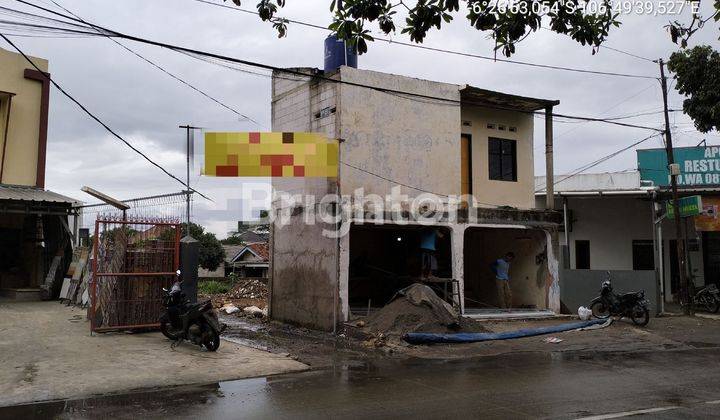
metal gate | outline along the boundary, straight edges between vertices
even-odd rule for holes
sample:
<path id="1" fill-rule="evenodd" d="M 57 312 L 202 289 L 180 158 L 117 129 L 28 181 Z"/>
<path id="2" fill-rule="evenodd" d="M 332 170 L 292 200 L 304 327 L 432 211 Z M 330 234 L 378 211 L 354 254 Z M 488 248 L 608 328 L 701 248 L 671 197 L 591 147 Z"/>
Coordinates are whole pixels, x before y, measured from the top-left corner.
<path id="1" fill-rule="evenodd" d="M 91 331 L 96 332 L 159 327 L 159 319 L 162 309 L 162 288 L 172 286 L 179 263 L 180 225 L 178 219 L 157 219 L 99 216 L 95 222 L 93 275 L 90 286 L 90 309 Z"/>

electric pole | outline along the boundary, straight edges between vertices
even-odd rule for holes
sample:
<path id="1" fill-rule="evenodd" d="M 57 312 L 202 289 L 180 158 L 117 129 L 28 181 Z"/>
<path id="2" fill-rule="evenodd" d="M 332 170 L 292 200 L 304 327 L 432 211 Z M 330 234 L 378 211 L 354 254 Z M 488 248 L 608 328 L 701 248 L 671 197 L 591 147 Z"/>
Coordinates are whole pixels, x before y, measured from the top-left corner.
<path id="1" fill-rule="evenodd" d="M 667 81 L 665 74 L 663 58 L 658 60 L 660 68 L 661 82 L 664 109 L 666 149 L 668 168 L 670 174 L 672 195 L 672 204 L 674 211 L 674 222 L 675 226 L 678 264 L 680 279 L 680 299 L 683 310 L 686 314 L 692 313 L 689 295 L 689 289 L 686 260 L 684 237 L 681 238 L 682 227 L 677 184 L 677 177 L 679 173 L 679 169 L 675 165 L 671 132 L 669 118 Z"/>
<path id="2" fill-rule="evenodd" d="M 194 153 L 193 134 L 193 130 L 201 129 L 201 127 L 196 127 L 189 125 L 180 126 L 178 127 L 186 130 L 186 236 L 190 236 L 190 219 L 191 197 L 192 191 L 190 187 L 190 176 L 191 160 Z"/>

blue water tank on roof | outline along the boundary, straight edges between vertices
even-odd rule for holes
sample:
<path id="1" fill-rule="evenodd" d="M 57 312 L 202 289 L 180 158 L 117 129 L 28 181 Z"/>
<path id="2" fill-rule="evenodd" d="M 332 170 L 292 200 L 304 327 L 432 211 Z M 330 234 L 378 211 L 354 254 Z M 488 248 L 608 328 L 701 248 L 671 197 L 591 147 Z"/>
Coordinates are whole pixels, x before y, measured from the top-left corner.
<path id="1" fill-rule="evenodd" d="M 335 71 L 343 65 L 355 68 L 358 68 L 358 59 L 355 47 L 348 45 L 345 40 L 338 39 L 336 35 L 332 34 L 325 39 L 324 46 L 324 70 L 326 73 Z"/>

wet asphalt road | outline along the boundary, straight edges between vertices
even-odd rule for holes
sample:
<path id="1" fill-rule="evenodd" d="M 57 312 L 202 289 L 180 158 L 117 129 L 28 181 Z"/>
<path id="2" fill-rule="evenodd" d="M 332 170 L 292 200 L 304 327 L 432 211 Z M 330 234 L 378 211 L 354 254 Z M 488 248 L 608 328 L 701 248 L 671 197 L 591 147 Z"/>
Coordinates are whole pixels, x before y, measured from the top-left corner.
<path id="1" fill-rule="evenodd" d="M 370 363 L 362 361 L 342 361 L 333 369 L 265 378 L 243 380 L 198 387 L 180 388 L 79 400 L 54 402 L 16 407 L 0 408 L 0 418 L 195 418 L 210 419 L 385 418 L 576 418 L 612 414 L 617 417 L 643 409 L 647 418 L 720 418 L 720 349 L 713 348 L 681 351 L 661 351 L 650 353 L 608 354 L 524 353 L 452 362 L 411 361 Z"/>

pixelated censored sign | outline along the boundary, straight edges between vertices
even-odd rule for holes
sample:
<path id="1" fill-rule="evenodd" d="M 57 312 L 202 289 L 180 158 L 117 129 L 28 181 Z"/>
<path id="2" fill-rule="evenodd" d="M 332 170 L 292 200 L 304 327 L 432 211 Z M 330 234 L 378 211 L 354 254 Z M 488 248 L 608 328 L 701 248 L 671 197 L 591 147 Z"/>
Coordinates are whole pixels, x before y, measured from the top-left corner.
<path id="1" fill-rule="evenodd" d="M 205 132 L 205 175 L 220 177 L 338 177 L 338 143 L 316 133 L 278 133 L 238 132 Z"/>

